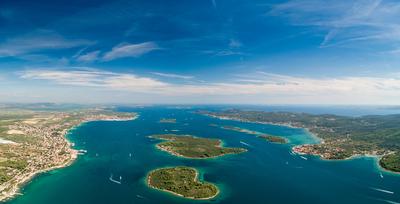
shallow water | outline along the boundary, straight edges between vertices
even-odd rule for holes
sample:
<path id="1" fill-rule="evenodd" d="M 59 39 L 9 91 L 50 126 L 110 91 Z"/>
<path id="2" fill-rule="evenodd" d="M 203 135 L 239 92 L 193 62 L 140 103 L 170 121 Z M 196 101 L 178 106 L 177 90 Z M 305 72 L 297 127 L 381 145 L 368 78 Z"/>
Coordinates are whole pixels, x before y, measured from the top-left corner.
<path id="1" fill-rule="evenodd" d="M 22 189 L 23 195 L 7 202 L 9 204 L 84 204 L 91 203 L 95 204 L 156 203 L 224 203 L 228 204 L 243 203 L 263 204 L 268 203 L 361 203 L 365 204 L 374 203 L 400 202 L 400 176 L 382 171 L 383 178 L 374 158 L 365 157 L 346 161 L 324 161 L 308 155 L 306 160 L 289 152 L 292 145 L 317 142 L 304 130 L 285 127 L 215 119 L 195 114 L 191 110 L 175 109 L 159 107 L 150 107 L 140 109 L 124 108 L 120 110 L 140 112 L 140 117 L 134 121 L 123 121 L 91 122 L 80 126 L 70 132 L 69 139 L 75 143 L 77 149 L 86 149 L 88 154 L 80 156 L 74 164 L 68 167 L 43 174 L 34 179 Z M 197 168 L 201 174 L 200 178 L 218 185 L 221 191 L 218 197 L 209 201 L 194 201 L 181 198 L 147 187 L 145 183 L 146 174 L 155 168 L 183 165 Z M 229 155 L 215 159 L 205 160 L 195 160 L 178 158 L 156 149 L 154 145 L 159 141 L 146 137 L 152 134 L 168 133 L 185 134 L 222 139 L 226 146 L 248 148 L 248 152 L 236 155 Z M 210 124 L 231 125 L 289 138 L 290 143 L 286 145 L 272 144 L 254 136 L 210 126 Z M 157 123 L 161 118 L 177 118 L 177 124 Z M 111 173 L 117 181 L 122 176 L 121 185 L 109 180 Z M 170 130 L 180 130 L 175 133 Z"/>

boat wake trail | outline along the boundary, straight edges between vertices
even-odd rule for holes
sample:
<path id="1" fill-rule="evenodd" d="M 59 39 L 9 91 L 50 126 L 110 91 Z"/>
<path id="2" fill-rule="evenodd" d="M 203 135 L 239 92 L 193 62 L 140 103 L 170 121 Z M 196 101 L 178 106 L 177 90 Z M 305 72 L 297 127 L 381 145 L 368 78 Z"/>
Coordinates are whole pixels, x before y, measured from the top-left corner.
<path id="1" fill-rule="evenodd" d="M 307 157 L 301 156 L 300 156 L 302 159 L 307 160 Z"/>
<path id="2" fill-rule="evenodd" d="M 113 175 L 111 174 L 109 178 L 110 181 L 117 184 L 121 184 L 122 179 L 121 175 L 119 181 L 114 179 L 113 180 Z"/>
<path id="3" fill-rule="evenodd" d="M 240 143 L 246 146 L 251 147 L 251 145 L 242 141 L 240 141 Z"/>
<path id="4" fill-rule="evenodd" d="M 136 197 L 141 199 L 145 199 L 145 197 L 138 194 L 137 193 Z"/>
<path id="5" fill-rule="evenodd" d="M 375 200 L 381 201 L 391 204 L 400 204 L 399 202 L 389 200 L 381 199 L 376 198 Z"/>
<path id="6" fill-rule="evenodd" d="M 394 192 L 392 191 L 387 190 L 378 188 L 371 187 L 371 189 L 381 192 L 389 194 L 394 194 Z"/>

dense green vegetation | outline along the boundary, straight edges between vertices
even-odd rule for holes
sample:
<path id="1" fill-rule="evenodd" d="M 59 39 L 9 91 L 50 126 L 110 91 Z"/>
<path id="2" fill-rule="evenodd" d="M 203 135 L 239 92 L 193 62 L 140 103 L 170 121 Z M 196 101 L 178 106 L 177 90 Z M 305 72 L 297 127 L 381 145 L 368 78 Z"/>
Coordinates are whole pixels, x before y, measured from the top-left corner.
<path id="1" fill-rule="evenodd" d="M 380 161 L 380 165 L 384 168 L 392 171 L 399 172 L 400 172 L 400 153 L 398 152 L 394 154 L 389 154 L 383 157 Z"/>
<path id="2" fill-rule="evenodd" d="M 163 150 L 175 155 L 190 158 L 210 158 L 215 157 L 222 156 L 226 154 L 233 154 L 242 153 L 248 150 L 241 148 L 230 148 L 221 146 L 221 141 L 217 139 L 201 138 L 196 137 L 189 135 L 182 135 L 167 134 L 163 135 L 156 135 L 150 136 L 153 138 L 167 140 L 156 145 Z"/>
<path id="3" fill-rule="evenodd" d="M 159 169 L 153 171 L 149 173 L 147 181 L 150 186 L 157 189 L 163 190 L 174 193 L 187 198 L 196 199 L 209 199 L 214 197 L 218 194 L 218 190 L 216 186 L 210 183 L 198 181 L 198 173 L 195 169 L 187 167 L 175 167 L 171 168 L 167 168 Z"/>
<path id="4" fill-rule="evenodd" d="M 219 112 L 214 112 L 202 111 L 199 113 L 215 117 L 221 117 L 250 122 L 287 125 L 307 129 L 311 132 L 324 140 L 324 143 L 312 145 L 310 152 L 317 153 L 321 155 L 325 155 L 327 159 L 343 159 L 358 154 L 367 154 L 386 155 L 392 152 L 399 152 L 400 148 L 400 114 L 396 115 L 378 115 L 355 117 L 340 116 L 328 114 L 317 115 L 304 113 L 280 112 L 246 111 L 233 109 Z M 400 164 L 399 159 L 391 163 L 398 165 Z"/>
<path id="5" fill-rule="evenodd" d="M 8 176 L 6 170 L 2 169 L 0 169 L 0 184 L 1 184 L 10 180 L 11 178 L 9 175 Z"/>
<path id="6" fill-rule="evenodd" d="M 163 123 L 176 123 L 176 119 L 172 118 L 163 118 L 158 122 Z"/>
<path id="7" fill-rule="evenodd" d="M 23 160 L 8 160 L 0 162 L 0 167 L 10 168 L 15 169 L 21 170 L 25 169 L 28 164 L 27 161 Z"/>
<path id="8" fill-rule="evenodd" d="M 287 140 L 284 138 L 277 136 L 267 135 L 263 134 L 265 135 L 260 135 L 256 137 L 262 138 L 270 142 L 276 143 L 283 144 L 287 143 Z"/>
<path id="9" fill-rule="evenodd" d="M 269 135 L 268 135 L 264 133 L 259 132 L 251 130 L 238 127 L 232 126 L 222 126 L 220 127 L 227 130 L 231 130 L 234 131 L 248 134 L 258 136 L 256 137 L 262 138 L 270 142 L 276 143 L 283 144 L 287 143 L 287 140 L 285 138 L 277 136 Z"/>

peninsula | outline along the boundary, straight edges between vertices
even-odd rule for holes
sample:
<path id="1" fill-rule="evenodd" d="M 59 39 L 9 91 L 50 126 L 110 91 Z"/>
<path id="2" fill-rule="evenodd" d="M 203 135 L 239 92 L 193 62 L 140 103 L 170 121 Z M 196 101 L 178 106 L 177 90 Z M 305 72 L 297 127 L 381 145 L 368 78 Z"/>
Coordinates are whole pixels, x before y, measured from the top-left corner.
<path id="1" fill-rule="evenodd" d="M 205 138 L 201 138 L 189 135 L 162 134 L 164 135 L 153 135 L 149 137 L 166 141 L 164 141 L 156 145 L 159 149 L 167 152 L 171 154 L 176 156 L 188 158 L 203 159 L 212 158 L 222 156 L 228 154 L 236 154 L 248 151 L 242 148 L 237 148 L 223 147 L 221 144 L 221 140 L 215 139 Z"/>
<path id="2" fill-rule="evenodd" d="M 100 108 L 71 110 L 38 110 L 15 108 L 0 109 L 0 201 L 14 196 L 18 191 L 20 186 L 39 173 L 69 165 L 77 156 L 78 150 L 71 149 L 73 145 L 64 138 L 70 129 L 84 122 L 106 120 L 132 120 L 136 118 L 137 114 L 127 113 L 120 113 Z"/>
<path id="3" fill-rule="evenodd" d="M 171 168 L 165 168 L 157 169 L 149 173 L 147 177 L 147 184 L 153 188 L 171 193 L 175 195 L 190 199 L 203 200 L 211 199 L 217 196 L 219 192 L 218 188 L 214 185 L 210 183 L 198 181 L 198 177 L 199 173 L 196 169 L 188 167 L 173 167 Z"/>
<path id="4" fill-rule="evenodd" d="M 201 114 L 222 119 L 236 120 L 246 122 L 281 125 L 298 128 L 304 128 L 321 139 L 321 143 L 315 144 L 307 144 L 293 147 L 294 151 L 300 154 L 312 154 L 317 155 L 324 159 L 346 159 L 358 155 L 376 155 L 381 158 L 379 164 L 384 168 L 390 171 L 396 172 L 400 172 L 400 138 L 400 115 L 377 115 L 357 117 L 351 117 L 328 114 L 317 115 L 304 113 L 280 112 L 245 111 L 233 109 L 219 112 L 202 111 L 198 112 Z"/>

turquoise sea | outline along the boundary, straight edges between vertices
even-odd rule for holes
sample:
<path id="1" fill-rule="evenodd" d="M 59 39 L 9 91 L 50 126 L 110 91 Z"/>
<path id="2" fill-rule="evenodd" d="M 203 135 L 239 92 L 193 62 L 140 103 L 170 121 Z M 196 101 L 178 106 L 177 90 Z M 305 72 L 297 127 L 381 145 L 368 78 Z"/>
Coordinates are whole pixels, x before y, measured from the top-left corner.
<path id="1" fill-rule="evenodd" d="M 86 154 L 79 157 L 71 166 L 39 175 L 26 185 L 21 191 L 22 195 L 6 202 L 8 204 L 137 204 L 207 203 L 238 204 L 248 203 L 257 204 L 281 204 L 292 203 L 321 204 L 338 203 L 342 204 L 353 203 L 361 204 L 380 203 L 400 203 L 400 176 L 380 170 L 375 159 L 365 157 L 344 161 L 324 161 L 308 155 L 306 159 L 290 154 L 290 149 L 293 145 L 316 142 L 315 138 L 303 130 L 284 127 L 215 119 L 193 113 L 194 109 L 184 109 L 157 106 L 141 108 L 119 108 L 120 111 L 138 112 L 141 116 L 135 121 L 103 121 L 86 123 L 69 132 L 68 138 L 76 144 L 75 148 L 88 150 Z M 195 167 L 201 172 L 201 179 L 217 184 L 221 191 L 218 197 L 209 201 L 194 201 L 178 197 L 147 187 L 145 181 L 146 174 L 156 168 L 181 165 Z M 193 160 L 174 157 L 155 148 L 157 141 L 146 136 L 162 133 L 189 134 L 198 136 L 222 139 L 226 146 L 248 148 L 248 152 L 237 155 L 231 155 L 209 160 Z M 291 142 L 286 145 L 272 144 L 254 136 L 210 126 L 210 124 L 231 125 L 285 137 Z M 177 118 L 177 123 L 173 124 L 157 123 L 162 118 Z M 121 177 L 121 185 L 110 181 L 111 174 L 116 181 Z"/>

